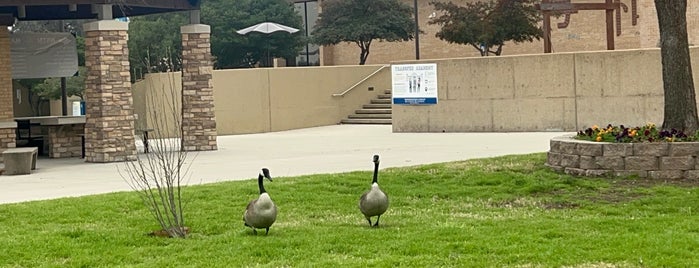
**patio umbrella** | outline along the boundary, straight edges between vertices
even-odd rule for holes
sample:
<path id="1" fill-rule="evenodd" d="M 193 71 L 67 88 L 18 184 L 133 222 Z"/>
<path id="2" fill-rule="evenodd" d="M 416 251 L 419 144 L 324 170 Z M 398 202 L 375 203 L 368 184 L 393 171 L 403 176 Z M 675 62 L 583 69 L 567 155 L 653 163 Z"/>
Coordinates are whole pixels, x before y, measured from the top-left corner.
<path id="1" fill-rule="evenodd" d="M 290 33 L 294 33 L 300 31 L 297 29 L 276 23 L 272 22 L 263 22 L 237 31 L 238 34 L 244 35 L 250 32 L 259 32 L 267 34 L 278 31 L 285 31 Z"/>
<path id="2" fill-rule="evenodd" d="M 239 34 L 243 35 L 247 34 L 251 32 L 258 32 L 266 34 L 271 34 L 269 33 L 280 31 L 284 31 L 290 33 L 294 33 L 299 31 L 299 29 L 272 22 L 263 22 L 237 31 L 235 31 Z M 269 60 L 269 45 L 268 43 L 267 52 L 267 60 Z"/>

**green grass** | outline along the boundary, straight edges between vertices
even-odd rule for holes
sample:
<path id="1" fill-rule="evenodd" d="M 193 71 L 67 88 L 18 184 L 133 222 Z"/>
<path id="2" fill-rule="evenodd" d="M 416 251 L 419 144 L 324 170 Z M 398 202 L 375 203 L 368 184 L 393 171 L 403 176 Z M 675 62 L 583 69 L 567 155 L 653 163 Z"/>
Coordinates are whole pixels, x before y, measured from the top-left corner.
<path id="1" fill-rule="evenodd" d="M 186 217 L 193 233 L 186 239 L 171 239 L 146 236 L 147 232 L 159 229 L 134 193 L 120 193 L 15 204 L 0 205 L 0 267 L 74 267 L 238 267 L 242 266 L 347 267 L 393 267 L 398 266 L 427 267 L 696 267 L 699 263 L 699 225 L 695 203 L 699 205 L 699 188 L 691 182 L 656 183 L 638 179 L 578 178 L 552 172 L 543 166 L 546 154 L 532 154 L 381 170 L 379 182 L 391 201 L 391 207 L 381 219 L 381 228 L 370 228 L 356 206 L 360 194 L 369 188 L 371 163 L 367 163 L 367 171 L 346 173 L 282 178 L 266 183 L 266 188 L 279 207 L 279 215 L 268 236 L 252 234 L 242 223 L 242 213 L 247 202 L 257 196 L 256 181 L 252 180 L 189 187 Z"/>

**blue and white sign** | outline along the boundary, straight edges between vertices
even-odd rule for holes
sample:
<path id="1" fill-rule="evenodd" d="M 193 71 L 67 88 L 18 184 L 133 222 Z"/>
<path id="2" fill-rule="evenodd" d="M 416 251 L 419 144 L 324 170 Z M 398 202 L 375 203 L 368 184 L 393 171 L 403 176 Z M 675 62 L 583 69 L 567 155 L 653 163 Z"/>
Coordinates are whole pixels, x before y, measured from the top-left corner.
<path id="1" fill-rule="evenodd" d="M 392 65 L 392 88 L 393 104 L 412 105 L 437 104 L 438 95 L 437 78 L 437 64 L 433 63 L 427 64 L 410 64 Z"/>

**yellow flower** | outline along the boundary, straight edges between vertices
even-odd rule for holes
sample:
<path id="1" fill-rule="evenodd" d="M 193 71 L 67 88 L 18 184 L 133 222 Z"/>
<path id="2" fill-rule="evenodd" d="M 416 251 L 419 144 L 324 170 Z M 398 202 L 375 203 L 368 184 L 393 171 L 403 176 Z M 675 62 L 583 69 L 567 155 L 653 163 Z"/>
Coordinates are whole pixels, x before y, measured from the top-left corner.
<path id="1" fill-rule="evenodd" d="M 598 142 L 602 141 L 602 137 L 601 136 L 597 136 L 596 141 Z"/>
<path id="2" fill-rule="evenodd" d="M 630 137 L 634 137 L 637 133 L 638 132 L 634 129 L 635 130 L 632 130 L 629 134 Z"/>
<path id="3" fill-rule="evenodd" d="M 673 140 L 675 139 L 671 137 L 667 137 L 666 140 L 666 141 L 671 142 L 675 141 Z"/>
<path id="4" fill-rule="evenodd" d="M 596 130 L 600 128 L 596 125 L 593 125 L 591 128 L 594 130 Z"/>

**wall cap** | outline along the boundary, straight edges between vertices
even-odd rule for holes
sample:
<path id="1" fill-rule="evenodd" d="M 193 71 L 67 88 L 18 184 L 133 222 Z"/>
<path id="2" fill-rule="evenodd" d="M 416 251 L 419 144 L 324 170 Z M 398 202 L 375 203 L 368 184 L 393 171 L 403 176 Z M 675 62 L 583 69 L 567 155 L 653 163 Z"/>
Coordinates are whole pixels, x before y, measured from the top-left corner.
<path id="1" fill-rule="evenodd" d="M 94 31 L 107 31 L 111 30 L 128 31 L 128 22 L 125 22 L 113 20 L 100 20 L 83 24 L 83 28 L 85 32 Z"/>
<path id="2" fill-rule="evenodd" d="M 211 33 L 211 30 L 209 25 L 201 24 L 189 24 L 191 25 L 187 25 L 181 26 L 181 33 L 184 34 L 196 34 L 207 33 Z"/>
<path id="3" fill-rule="evenodd" d="M 17 123 L 14 121 L 6 121 L 4 122 L 0 121 L 0 129 L 17 128 Z"/>

